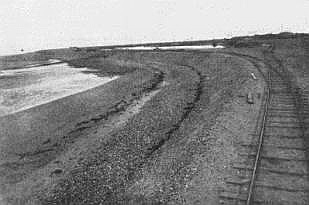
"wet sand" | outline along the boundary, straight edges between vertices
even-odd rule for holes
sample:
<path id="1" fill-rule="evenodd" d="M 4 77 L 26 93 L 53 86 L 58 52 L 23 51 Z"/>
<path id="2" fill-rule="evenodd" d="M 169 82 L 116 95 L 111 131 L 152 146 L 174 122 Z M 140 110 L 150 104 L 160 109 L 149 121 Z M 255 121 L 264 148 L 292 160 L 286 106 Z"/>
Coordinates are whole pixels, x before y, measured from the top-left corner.
<path id="1" fill-rule="evenodd" d="M 110 76 L 100 77 L 91 73 L 92 70 L 87 68 L 74 68 L 65 63 L 55 64 L 42 66 L 38 66 L 27 68 L 2 70 L 0 73 L 0 116 L 2 116 L 28 109 L 36 106 L 80 92 L 87 90 L 114 80 L 118 78 L 118 76 L 108 77 Z"/>

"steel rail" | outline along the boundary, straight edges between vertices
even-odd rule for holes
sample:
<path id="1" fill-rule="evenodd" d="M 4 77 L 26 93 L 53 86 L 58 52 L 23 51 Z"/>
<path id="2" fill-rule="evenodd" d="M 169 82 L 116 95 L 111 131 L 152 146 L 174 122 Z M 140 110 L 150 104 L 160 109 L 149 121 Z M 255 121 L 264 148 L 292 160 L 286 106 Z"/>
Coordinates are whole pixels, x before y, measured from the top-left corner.
<path id="1" fill-rule="evenodd" d="M 268 71 L 267 86 L 267 93 L 265 101 L 265 106 L 263 114 L 262 126 L 260 130 L 258 143 L 258 148 L 254 163 L 254 165 L 251 177 L 248 194 L 247 196 L 246 205 L 251 205 L 252 203 L 254 191 L 255 182 L 257 174 L 257 170 L 260 162 L 261 155 L 261 151 L 263 147 L 264 134 L 266 125 L 268 109 L 270 96 L 270 71 Z"/>

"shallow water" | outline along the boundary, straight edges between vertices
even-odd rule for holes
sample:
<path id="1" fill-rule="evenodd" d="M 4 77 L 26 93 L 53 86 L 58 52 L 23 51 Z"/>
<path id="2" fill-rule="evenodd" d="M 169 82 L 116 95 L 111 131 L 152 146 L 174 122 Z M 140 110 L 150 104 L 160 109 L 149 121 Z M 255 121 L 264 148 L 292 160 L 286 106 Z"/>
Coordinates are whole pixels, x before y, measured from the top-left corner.
<path id="1" fill-rule="evenodd" d="M 212 45 L 195 45 L 191 46 L 166 46 L 158 47 L 144 46 L 128 47 L 124 47 L 118 48 L 116 49 L 133 50 L 150 50 L 159 49 L 163 50 L 170 49 L 189 49 L 187 50 L 193 49 L 191 50 L 198 49 L 220 49 L 225 47 L 220 45 L 219 45 L 215 47 Z"/>
<path id="2" fill-rule="evenodd" d="M 224 46 L 219 45 L 215 47 L 212 45 L 196 45 L 192 46 L 172 46 L 158 47 L 161 49 L 213 49 L 224 48 Z"/>
<path id="3" fill-rule="evenodd" d="M 92 71 L 87 68 L 74 68 L 65 63 L 51 65 L 11 70 L 4 70 L 0 71 L 0 116 L 2 116 L 23 110 L 42 104 L 73 94 L 87 90 L 106 83 L 115 79 L 119 76 L 111 77 L 99 77 L 95 74 L 82 72 L 85 71 Z"/>

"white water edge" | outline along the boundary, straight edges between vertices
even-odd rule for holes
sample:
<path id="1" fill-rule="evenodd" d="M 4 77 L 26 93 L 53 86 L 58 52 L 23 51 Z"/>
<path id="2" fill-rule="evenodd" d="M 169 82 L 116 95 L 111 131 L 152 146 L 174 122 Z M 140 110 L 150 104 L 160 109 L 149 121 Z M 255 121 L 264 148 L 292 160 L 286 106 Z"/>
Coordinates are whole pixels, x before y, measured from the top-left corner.
<path id="1" fill-rule="evenodd" d="M 34 107 L 43 104 L 77 93 L 102 85 L 118 78 L 120 76 L 108 77 L 100 77 L 91 73 L 85 73 L 82 71 L 91 71 L 91 69 L 85 68 L 77 68 L 71 67 L 66 63 L 58 64 L 28 68 L 7 70 L 0 71 L 0 116 L 7 115 Z"/>
<path id="2" fill-rule="evenodd" d="M 216 46 L 210 45 L 195 45 L 193 46 L 165 46 L 157 47 L 145 46 L 127 47 L 123 47 L 117 48 L 115 49 L 128 50 L 154 50 L 159 49 L 163 50 L 174 49 L 186 49 L 190 50 L 201 49 L 221 49 L 225 47 L 221 45 Z"/>

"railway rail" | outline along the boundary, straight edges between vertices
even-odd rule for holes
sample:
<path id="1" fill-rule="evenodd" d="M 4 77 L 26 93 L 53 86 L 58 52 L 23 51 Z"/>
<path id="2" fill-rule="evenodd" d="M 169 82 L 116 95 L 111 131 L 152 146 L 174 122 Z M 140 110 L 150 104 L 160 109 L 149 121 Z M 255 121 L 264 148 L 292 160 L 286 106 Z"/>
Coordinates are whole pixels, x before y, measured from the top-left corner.
<path id="1" fill-rule="evenodd" d="M 249 144 L 242 144 L 241 146 L 245 147 L 246 153 L 242 155 L 241 161 L 232 165 L 236 173 L 234 177 L 226 181 L 227 187 L 220 195 L 220 204 L 251 205 L 259 204 L 274 205 L 291 205 L 289 204 L 302 205 L 309 204 L 309 178 L 308 167 L 309 161 L 304 132 L 306 125 L 303 119 L 309 116 L 309 110 L 303 110 L 304 106 L 300 106 L 299 96 L 284 72 L 282 65 L 279 65 L 279 70 L 268 64 L 268 71 L 266 75 L 267 89 L 265 94 L 264 107 L 261 119 L 258 133 L 255 133 L 253 137 L 254 141 Z M 251 61 L 256 61 L 258 60 L 247 56 L 241 56 Z"/>

